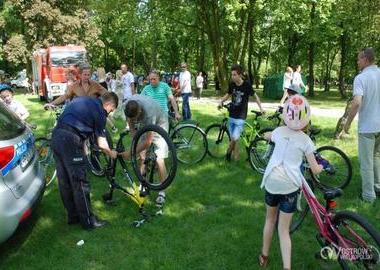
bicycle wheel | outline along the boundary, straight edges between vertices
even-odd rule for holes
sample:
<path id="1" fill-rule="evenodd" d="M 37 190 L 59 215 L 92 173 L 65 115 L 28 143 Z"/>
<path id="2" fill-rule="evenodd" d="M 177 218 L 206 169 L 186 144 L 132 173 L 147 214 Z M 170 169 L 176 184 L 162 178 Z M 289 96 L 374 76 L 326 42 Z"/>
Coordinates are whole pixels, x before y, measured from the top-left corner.
<path id="1" fill-rule="evenodd" d="M 52 150 L 50 146 L 51 141 L 49 139 L 42 137 L 43 138 L 38 138 L 35 140 L 35 144 L 37 156 L 41 167 L 43 168 L 44 173 L 44 177 L 46 186 L 48 186 L 53 182 L 56 177 L 56 168 L 55 161 L 54 159 Z"/>
<path id="2" fill-rule="evenodd" d="M 334 225 L 336 231 L 335 233 L 336 237 L 335 241 L 338 246 L 339 250 L 337 249 L 338 261 L 342 268 L 343 269 L 380 269 L 380 234 L 367 220 L 355 213 L 348 211 L 341 211 L 336 213 L 332 220 L 332 224 Z"/>
<path id="3" fill-rule="evenodd" d="M 213 124 L 209 126 L 208 126 L 206 130 L 206 136 L 208 145 L 207 150 L 208 154 L 212 157 L 217 158 L 222 158 L 226 156 L 226 153 L 228 149 L 230 140 L 230 135 L 227 129 L 223 128 L 223 126 L 219 124 Z"/>
<path id="4" fill-rule="evenodd" d="M 138 130 L 133 139 L 131 149 L 131 155 L 132 165 L 139 181 L 145 187 L 158 191 L 167 188 L 171 183 L 176 175 L 177 165 L 177 160 L 175 147 L 164 129 L 156 125 L 148 125 Z M 148 144 L 146 149 L 140 153 L 137 152 L 138 145 L 145 145 Z M 149 143 L 150 138 L 152 140 L 150 144 Z"/>
<path id="5" fill-rule="evenodd" d="M 177 158 L 181 163 L 188 164 L 194 164 L 202 161 L 205 156 L 207 152 L 207 141 L 206 136 L 202 129 L 194 125 L 190 124 L 185 124 L 177 127 L 172 133 L 171 138 L 173 142 L 176 149 Z"/>
<path id="6" fill-rule="evenodd" d="M 96 138 L 94 137 L 90 137 L 86 142 L 87 154 L 86 154 L 89 167 L 90 171 L 96 176 L 103 177 L 105 174 L 105 169 L 109 161 L 109 157 L 106 154 L 101 151 L 97 145 Z M 110 148 L 113 149 L 113 145 L 112 138 L 109 132 L 106 130 L 105 135 L 106 133 L 106 139 Z"/>
<path id="7" fill-rule="evenodd" d="M 344 189 L 348 185 L 351 180 L 352 176 L 352 165 L 349 159 L 345 153 L 338 148 L 331 146 L 322 146 L 316 150 L 321 157 L 329 163 L 329 166 L 318 175 L 312 175 L 313 180 L 319 185 L 325 188 L 339 188 Z"/>
<path id="8" fill-rule="evenodd" d="M 273 152 L 274 148 L 274 144 L 261 137 L 256 137 L 251 143 L 248 149 L 248 154 L 249 162 L 252 168 L 261 174 L 264 174 L 266 167 Z"/>

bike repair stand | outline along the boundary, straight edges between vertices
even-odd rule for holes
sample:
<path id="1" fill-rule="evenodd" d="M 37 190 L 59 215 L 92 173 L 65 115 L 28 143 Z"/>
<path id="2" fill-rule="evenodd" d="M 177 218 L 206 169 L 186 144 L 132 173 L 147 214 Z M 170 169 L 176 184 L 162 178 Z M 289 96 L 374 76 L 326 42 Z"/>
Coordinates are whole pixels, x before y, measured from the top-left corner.
<path id="1" fill-rule="evenodd" d="M 138 195 L 133 199 L 136 201 L 142 201 L 142 202 L 139 207 L 139 212 L 141 219 L 137 220 L 135 220 L 132 224 L 133 226 L 137 228 L 142 226 L 145 222 L 149 222 L 153 217 L 163 215 L 163 210 L 164 202 L 160 203 L 158 202 L 157 201 L 155 205 L 157 209 L 156 210 L 154 214 L 147 213 L 143 203 L 145 199 L 150 193 L 149 189 L 147 189 L 141 186 L 137 191 Z"/>
<path id="2" fill-rule="evenodd" d="M 145 208 L 144 204 L 147 198 L 150 193 L 149 189 L 143 186 L 138 186 L 134 185 L 133 188 L 128 189 L 121 186 L 115 181 L 115 176 L 112 176 L 112 174 L 107 173 L 107 178 L 109 182 L 109 191 L 102 196 L 103 201 L 107 204 L 111 205 L 115 205 L 115 201 L 113 199 L 113 193 L 115 189 L 121 190 L 125 194 L 131 198 L 139 207 L 139 211 L 140 219 L 134 221 L 132 224 L 135 227 L 140 227 L 146 222 L 150 221 L 153 217 L 157 216 L 161 216 L 163 213 L 163 207 L 164 203 L 156 203 L 157 209 L 154 214 L 148 213 Z"/>

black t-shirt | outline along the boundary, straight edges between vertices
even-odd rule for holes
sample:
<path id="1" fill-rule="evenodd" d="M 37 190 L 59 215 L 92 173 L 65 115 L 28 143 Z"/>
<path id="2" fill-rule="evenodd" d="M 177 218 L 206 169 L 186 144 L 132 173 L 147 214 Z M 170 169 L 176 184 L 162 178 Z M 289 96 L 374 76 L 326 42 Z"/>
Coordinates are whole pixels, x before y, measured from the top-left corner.
<path id="1" fill-rule="evenodd" d="M 230 117 L 237 119 L 246 119 L 247 115 L 249 96 L 251 96 L 255 93 L 253 89 L 251 84 L 250 84 L 246 81 L 244 81 L 242 85 L 238 86 L 233 82 L 230 83 L 228 93 L 233 96 L 232 97 L 232 101 L 231 106 L 229 112 Z"/>

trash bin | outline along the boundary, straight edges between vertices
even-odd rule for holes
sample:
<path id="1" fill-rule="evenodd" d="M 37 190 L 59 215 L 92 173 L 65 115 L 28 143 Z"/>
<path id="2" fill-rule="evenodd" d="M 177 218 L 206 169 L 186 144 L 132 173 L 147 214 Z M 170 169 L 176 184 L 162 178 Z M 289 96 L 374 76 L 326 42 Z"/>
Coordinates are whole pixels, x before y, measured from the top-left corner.
<path id="1" fill-rule="evenodd" d="M 265 98 L 276 99 L 281 99 L 283 95 L 283 74 L 275 74 L 269 76 L 264 79 L 264 85 L 263 94 Z M 306 85 L 306 81 L 305 76 L 302 75 L 302 80 Z M 305 92 L 305 88 L 301 88 L 303 95 Z"/>

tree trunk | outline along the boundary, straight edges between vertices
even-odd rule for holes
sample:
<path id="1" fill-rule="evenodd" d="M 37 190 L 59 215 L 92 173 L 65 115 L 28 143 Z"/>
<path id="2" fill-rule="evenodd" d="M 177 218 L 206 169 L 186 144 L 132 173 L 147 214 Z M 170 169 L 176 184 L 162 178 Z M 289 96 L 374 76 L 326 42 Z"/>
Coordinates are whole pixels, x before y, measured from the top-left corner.
<path id="1" fill-rule="evenodd" d="M 224 36 L 220 29 L 221 21 L 220 8 L 218 2 L 209 0 L 199 0 L 197 1 L 199 8 L 197 13 L 200 17 L 199 20 L 203 25 L 206 33 L 210 42 L 210 45 L 213 56 L 213 60 L 214 68 L 217 74 L 216 75 L 220 83 L 221 88 L 222 92 L 227 91 L 228 87 L 228 81 L 227 62 L 225 49 L 225 45 L 222 38 Z"/>
<path id="2" fill-rule="evenodd" d="M 344 30 L 342 35 L 340 37 L 341 57 L 339 73 L 339 91 L 342 98 L 346 98 L 345 79 L 345 67 L 347 62 L 348 44 L 348 38 L 346 30 Z"/>
<path id="3" fill-rule="evenodd" d="M 245 32 L 244 30 L 244 26 L 246 22 L 247 13 L 245 9 L 241 9 L 240 12 L 240 18 L 241 18 L 236 40 L 235 43 L 233 57 L 233 63 L 237 63 L 239 59 L 242 52 L 242 39 L 244 43 L 244 41 L 243 37 L 245 37 L 246 30 Z"/>
<path id="4" fill-rule="evenodd" d="M 253 64 L 253 44 L 254 40 L 253 35 L 253 23 L 252 12 L 249 12 L 248 19 L 248 27 L 247 31 L 249 32 L 249 37 L 248 56 L 248 79 L 251 84 L 253 84 L 254 80 L 252 68 Z"/>
<path id="5" fill-rule="evenodd" d="M 309 97 L 313 97 L 314 95 L 314 57 L 315 51 L 314 30 L 315 7 L 316 4 L 313 0 L 312 4 L 312 8 L 310 14 L 310 18 L 312 31 L 311 32 L 312 36 L 311 41 L 309 45 L 309 53 L 308 57 L 309 63 L 309 81 L 308 79 L 309 85 L 309 90 L 308 95 Z"/>
<path id="6" fill-rule="evenodd" d="M 297 33 L 293 32 L 288 39 L 288 65 L 293 66 L 297 63 L 294 62 L 294 58 L 297 48 L 297 44 L 299 40 Z M 291 31 L 290 29 L 289 31 Z"/>

